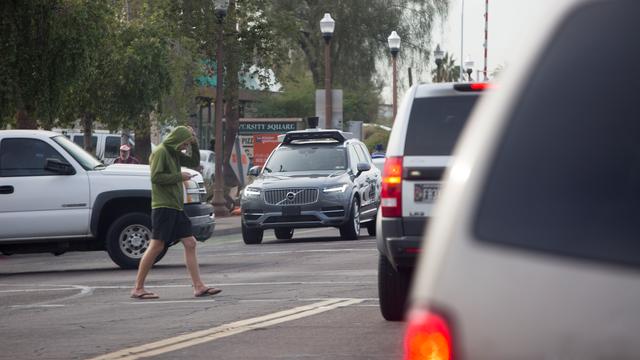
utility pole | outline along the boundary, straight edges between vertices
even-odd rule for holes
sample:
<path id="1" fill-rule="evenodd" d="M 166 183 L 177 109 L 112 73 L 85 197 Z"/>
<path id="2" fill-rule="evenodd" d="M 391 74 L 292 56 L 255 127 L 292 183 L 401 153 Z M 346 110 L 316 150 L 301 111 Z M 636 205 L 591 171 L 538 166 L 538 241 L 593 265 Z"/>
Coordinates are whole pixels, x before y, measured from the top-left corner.
<path id="1" fill-rule="evenodd" d="M 488 47 L 488 24 L 489 14 L 488 10 L 489 4 L 489 0 L 485 0 L 485 29 L 484 34 L 485 38 L 484 45 L 484 70 L 483 68 L 484 81 L 488 81 L 487 69 Z"/>
<path id="2" fill-rule="evenodd" d="M 464 49 L 464 0 L 461 0 L 461 43 L 460 62 L 459 81 L 464 83 L 464 69 L 463 65 Z"/>

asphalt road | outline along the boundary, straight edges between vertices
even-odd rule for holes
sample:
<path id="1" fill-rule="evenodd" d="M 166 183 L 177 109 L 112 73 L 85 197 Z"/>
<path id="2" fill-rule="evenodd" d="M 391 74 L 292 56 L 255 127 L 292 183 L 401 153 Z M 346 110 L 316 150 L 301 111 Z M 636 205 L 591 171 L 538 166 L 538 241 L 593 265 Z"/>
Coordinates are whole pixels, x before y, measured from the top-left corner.
<path id="1" fill-rule="evenodd" d="M 136 271 L 118 269 L 104 252 L 69 253 L 58 256 L 40 254 L 0 257 L 0 279 L 1 359 L 132 359 L 146 357 L 160 359 L 401 359 L 401 342 L 404 324 L 385 322 L 379 313 L 377 294 L 377 252 L 374 238 L 363 235 L 358 241 L 342 241 L 334 229 L 297 230 L 292 241 L 275 240 L 271 231 L 267 232 L 262 245 L 246 246 L 238 235 L 223 236 L 199 245 L 199 255 L 202 276 L 207 284 L 224 289 L 221 294 L 207 298 L 195 298 L 183 262 L 181 245 L 171 248 L 164 259 L 152 270 L 146 287 L 160 295 L 158 300 L 135 300 L 128 297 Z"/>

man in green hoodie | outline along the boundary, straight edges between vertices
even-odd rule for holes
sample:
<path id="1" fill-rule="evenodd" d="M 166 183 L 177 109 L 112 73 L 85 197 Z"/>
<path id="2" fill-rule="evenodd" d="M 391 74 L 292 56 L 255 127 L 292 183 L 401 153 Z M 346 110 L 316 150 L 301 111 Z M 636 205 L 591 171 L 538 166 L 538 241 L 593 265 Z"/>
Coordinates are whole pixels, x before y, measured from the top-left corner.
<path id="1" fill-rule="evenodd" d="M 195 135 L 190 127 L 178 126 L 165 139 L 150 156 L 150 162 L 152 189 L 152 238 L 140 262 L 134 289 L 131 292 L 131 297 L 138 299 L 156 299 L 160 297 L 156 294 L 145 290 L 144 283 L 147 276 L 158 255 L 168 246 L 178 240 L 182 242 L 185 250 L 185 262 L 193 284 L 195 297 L 215 295 L 222 290 L 207 286 L 201 281 L 196 252 L 196 241 L 193 235 L 190 221 L 183 211 L 183 181 L 190 179 L 191 175 L 187 172 L 181 172 L 181 166 L 192 167 L 198 167 L 200 159 L 198 145 Z M 189 147 L 191 148 L 191 157 L 181 153 Z"/>

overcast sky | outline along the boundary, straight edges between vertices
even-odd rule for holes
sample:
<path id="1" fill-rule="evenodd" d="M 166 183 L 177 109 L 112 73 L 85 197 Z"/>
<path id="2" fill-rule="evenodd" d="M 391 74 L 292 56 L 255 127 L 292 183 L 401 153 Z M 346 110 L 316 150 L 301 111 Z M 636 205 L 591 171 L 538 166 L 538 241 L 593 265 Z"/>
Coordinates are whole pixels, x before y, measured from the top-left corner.
<path id="1" fill-rule="evenodd" d="M 556 0 L 489 0 L 489 30 L 487 67 L 489 74 L 498 66 L 509 62 L 510 55 L 513 51 L 517 41 L 522 38 L 524 32 L 535 31 L 536 18 L 543 16 L 548 9 Z M 475 69 L 482 69 L 484 65 L 483 45 L 484 41 L 484 28 L 485 0 L 464 0 L 464 52 L 463 61 L 468 57 L 475 62 Z M 461 8 L 462 0 L 451 0 L 449 15 L 442 27 L 436 30 L 433 36 L 434 44 L 440 43 L 444 50 L 453 53 L 458 63 L 460 59 L 461 43 L 460 31 L 461 27 Z"/>
<path id="2" fill-rule="evenodd" d="M 556 0 L 489 0 L 489 19 L 487 68 L 490 75 L 499 65 L 508 65 L 510 57 L 516 47 L 518 41 L 522 39 L 527 32 L 536 30 L 536 19 L 545 14 Z M 474 61 L 474 69 L 482 70 L 484 63 L 484 26 L 485 0 L 464 0 L 464 60 L 468 57 Z M 435 29 L 432 35 L 433 48 L 438 42 L 443 50 L 453 54 L 457 64 L 460 64 L 461 40 L 460 33 L 462 0 L 451 0 L 448 17 Z M 409 88 L 405 69 L 398 69 L 400 79 L 399 94 L 399 102 L 404 92 Z M 382 97 L 386 103 L 391 103 L 391 95 L 390 86 L 383 88 Z M 431 81 L 429 73 L 419 74 L 418 81 L 425 82 Z M 474 72 L 474 78 L 478 75 Z"/>

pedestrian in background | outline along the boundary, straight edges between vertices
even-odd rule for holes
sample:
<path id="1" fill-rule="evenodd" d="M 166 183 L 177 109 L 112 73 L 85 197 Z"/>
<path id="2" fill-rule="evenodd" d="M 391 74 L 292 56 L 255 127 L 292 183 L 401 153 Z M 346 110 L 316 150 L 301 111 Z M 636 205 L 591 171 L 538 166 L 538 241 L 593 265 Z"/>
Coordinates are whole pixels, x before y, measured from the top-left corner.
<path id="1" fill-rule="evenodd" d="M 127 164 L 139 164 L 140 162 L 135 157 L 131 156 L 130 155 L 131 148 L 127 145 L 125 144 L 120 147 L 120 156 L 114 160 L 114 163 Z"/>
<path id="2" fill-rule="evenodd" d="M 181 172 L 181 166 L 194 168 L 198 166 L 200 160 L 198 144 L 192 128 L 178 125 L 155 150 L 150 157 L 150 162 L 152 189 L 152 238 L 140 262 L 134 288 L 131 292 L 131 297 L 138 299 L 156 299 L 160 297 L 156 294 L 145 290 L 144 283 L 147 276 L 158 255 L 168 246 L 177 241 L 181 241 L 184 247 L 185 261 L 192 283 L 195 297 L 215 295 L 222 290 L 207 286 L 201 281 L 196 252 L 196 241 L 193 235 L 190 221 L 183 210 L 183 181 L 187 180 L 192 176 L 187 172 Z M 182 151 L 191 148 L 190 156 L 183 154 Z"/>

